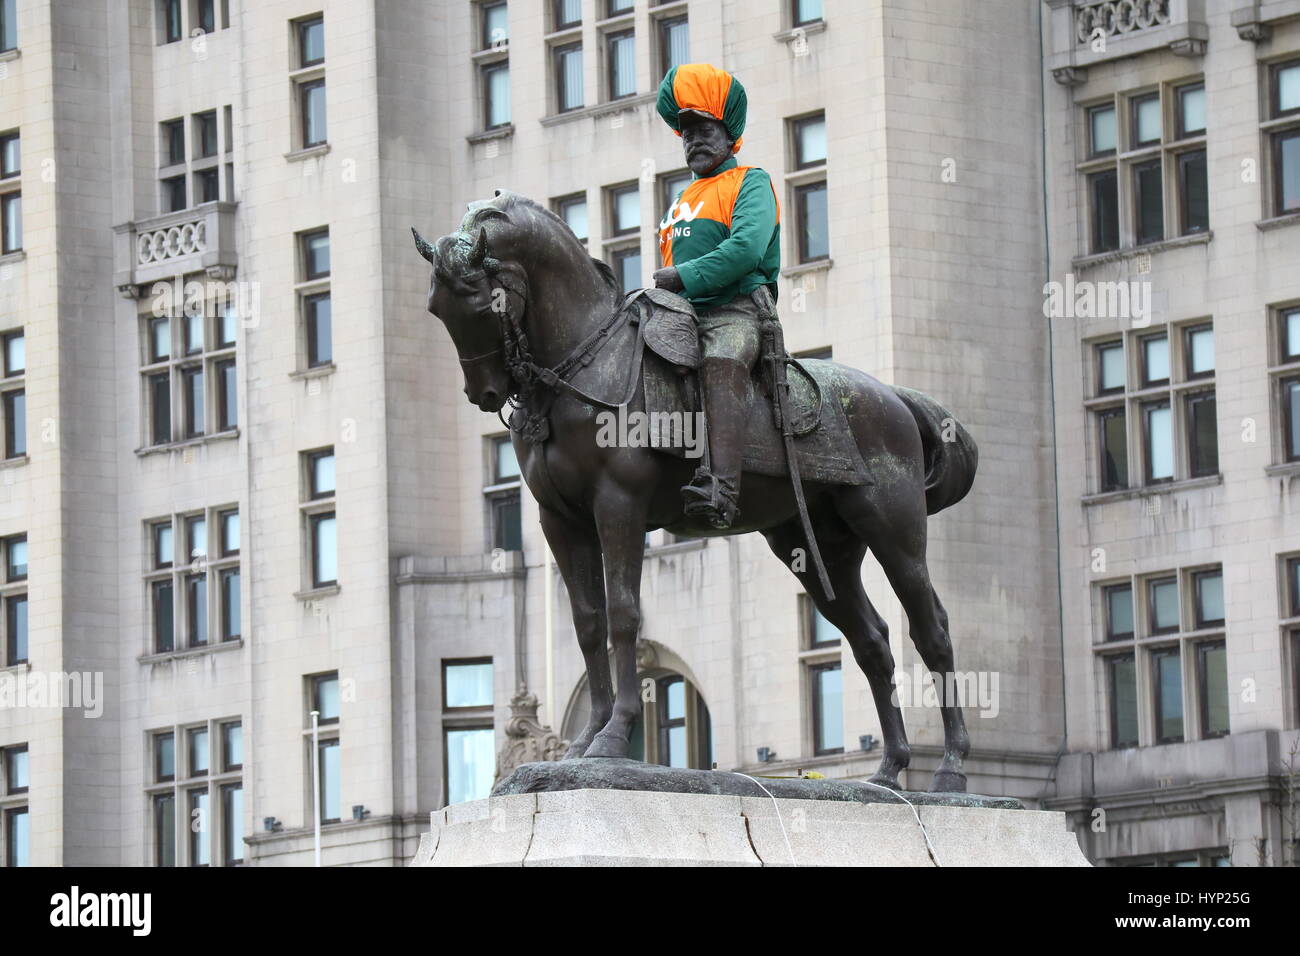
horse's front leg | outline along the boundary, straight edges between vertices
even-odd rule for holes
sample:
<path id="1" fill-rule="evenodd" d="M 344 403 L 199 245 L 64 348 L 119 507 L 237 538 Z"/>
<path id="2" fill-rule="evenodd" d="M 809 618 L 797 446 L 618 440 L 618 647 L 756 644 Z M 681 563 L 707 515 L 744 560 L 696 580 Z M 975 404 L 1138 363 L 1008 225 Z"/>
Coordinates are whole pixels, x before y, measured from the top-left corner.
<path id="1" fill-rule="evenodd" d="M 609 636 L 614 650 L 616 693 L 612 716 L 584 754 L 588 757 L 627 757 L 631 729 L 641 710 L 640 688 L 638 683 L 635 646 L 640 625 L 639 592 L 644 554 L 646 518 L 646 499 L 622 488 L 610 486 L 598 491 L 595 506 L 597 528 L 603 553 Z"/>
<path id="2" fill-rule="evenodd" d="M 613 707 L 613 693 L 608 656 L 606 652 L 607 631 L 606 608 L 600 542 L 592 528 L 575 523 L 542 506 L 540 510 L 540 524 L 568 590 L 576 634 L 586 665 L 590 703 L 589 721 L 565 752 L 565 759 L 583 756 L 596 734 L 608 723 Z M 558 714 L 558 702 L 548 702 L 552 712 Z"/>

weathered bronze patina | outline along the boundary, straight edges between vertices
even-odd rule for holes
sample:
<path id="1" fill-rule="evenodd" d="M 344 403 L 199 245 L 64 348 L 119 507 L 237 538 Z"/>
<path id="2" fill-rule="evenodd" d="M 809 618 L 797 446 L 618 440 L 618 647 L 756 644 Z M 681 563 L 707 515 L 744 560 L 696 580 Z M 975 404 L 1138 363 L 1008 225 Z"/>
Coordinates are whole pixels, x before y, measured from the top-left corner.
<path id="1" fill-rule="evenodd" d="M 591 718 L 565 756 L 626 757 L 632 725 L 641 710 L 635 656 L 645 532 L 662 527 L 685 537 L 762 532 L 775 554 L 796 574 L 821 613 L 844 634 L 870 684 L 885 740 L 874 782 L 895 788 L 911 756 L 892 682 L 894 666 L 886 626 L 863 590 L 859 568 L 869 548 L 880 563 L 908 616 L 912 638 L 927 667 L 940 678 L 955 669 L 947 615 L 930 582 L 926 561 L 926 517 L 961 500 L 974 481 L 976 445 L 954 418 L 922 393 L 883 384 L 864 372 L 837 363 L 810 363 L 827 401 L 833 396 L 839 415 L 823 417 L 818 429 L 845 428 L 840 445 L 855 449 L 868 480 L 849 483 L 807 479 L 804 485 L 812 528 L 824 554 L 835 599 L 828 597 L 810 563 L 789 477 L 745 470 L 738 523 L 724 532 L 685 514 L 678 490 L 693 474 L 695 462 L 670 449 L 598 442 L 602 413 L 645 410 L 642 368 L 664 360 L 643 347 L 646 312 L 639 299 L 628 304 L 608 266 L 592 257 L 558 216 L 523 196 L 500 190 L 494 199 L 472 203 L 458 230 L 430 244 L 416 233 L 416 246 L 433 267 L 427 309 L 445 323 L 462 363 L 467 397 L 483 411 L 497 414 L 511 402 L 510 431 L 524 480 L 539 502 L 541 525 L 567 586 L 591 692 Z M 936 791 L 965 791 L 963 765 L 970 743 L 951 680 L 937 679 L 946 746 L 931 786 Z M 763 426 L 780 445 L 768 405 Z M 606 641 L 613 645 L 616 683 L 611 674 Z M 750 381 L 750 401 L 764 401 Z"/>

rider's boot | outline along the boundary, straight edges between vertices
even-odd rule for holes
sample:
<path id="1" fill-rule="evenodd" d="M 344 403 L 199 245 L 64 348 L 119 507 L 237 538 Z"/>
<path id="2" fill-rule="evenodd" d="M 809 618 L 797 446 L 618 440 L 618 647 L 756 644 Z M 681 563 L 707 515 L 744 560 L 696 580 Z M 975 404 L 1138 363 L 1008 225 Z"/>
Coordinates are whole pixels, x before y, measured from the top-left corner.
<path id="1" fill-rule="evenodd" d="M 711 468 L 698 468 L 692 481 L 681 489 L 686 515 L 703 517 L 717 530 L 729 529 L 738 515 L 738 499 L 745 438 L 744 416 L 750 371 L 745 363 L 733 359 L 706 357 L 702 364 L 701 373 Z"/>

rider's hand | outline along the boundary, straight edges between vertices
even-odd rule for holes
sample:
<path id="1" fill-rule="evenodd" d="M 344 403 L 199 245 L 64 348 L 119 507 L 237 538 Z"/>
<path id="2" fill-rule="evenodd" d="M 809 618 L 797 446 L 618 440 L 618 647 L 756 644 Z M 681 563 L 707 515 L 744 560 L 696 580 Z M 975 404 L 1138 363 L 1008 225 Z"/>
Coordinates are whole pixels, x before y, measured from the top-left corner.
<path id="1" fill-rule="evenodd" d="M 663 289 L 673 292 L 680 292 L 685 288 L 676 267 L 666 267 L 656 271 L 652 277 L 654 287 Z"/>

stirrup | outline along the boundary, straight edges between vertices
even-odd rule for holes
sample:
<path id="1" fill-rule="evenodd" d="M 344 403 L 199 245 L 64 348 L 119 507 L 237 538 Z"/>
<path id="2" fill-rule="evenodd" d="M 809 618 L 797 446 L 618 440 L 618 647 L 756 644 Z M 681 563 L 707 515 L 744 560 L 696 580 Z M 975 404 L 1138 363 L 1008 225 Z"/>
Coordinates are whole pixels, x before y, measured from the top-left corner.
<path id="1" fill-rule="evenodd" d="M 739 514 L 735 495 L 721 483 L 715 475 L 701 468 L 697 470 L 690 483 L 681 489 L 681 495 L 685 502 L 684 513 L 688 516 L 705 518 L 712 527 L 718 530 L 725 530 L 731 527 Z"/>

